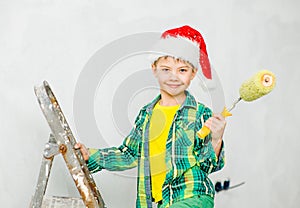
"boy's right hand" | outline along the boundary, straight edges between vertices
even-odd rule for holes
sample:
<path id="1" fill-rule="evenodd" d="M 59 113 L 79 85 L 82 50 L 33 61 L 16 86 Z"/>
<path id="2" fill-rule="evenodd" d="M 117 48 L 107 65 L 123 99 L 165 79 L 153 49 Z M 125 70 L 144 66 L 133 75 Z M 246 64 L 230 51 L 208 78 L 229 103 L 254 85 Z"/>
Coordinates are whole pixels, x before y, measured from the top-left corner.
<path id="1" fill-rule="evenodd" d="M 89 152 L 87 148 L 86 148 L 84 144 L 78 143 L 77 142 L 74 146 L 75 149 L 79 149 L 82 154 L 84 160 L 87 161 L 88 161 L 89 157 Z"/>

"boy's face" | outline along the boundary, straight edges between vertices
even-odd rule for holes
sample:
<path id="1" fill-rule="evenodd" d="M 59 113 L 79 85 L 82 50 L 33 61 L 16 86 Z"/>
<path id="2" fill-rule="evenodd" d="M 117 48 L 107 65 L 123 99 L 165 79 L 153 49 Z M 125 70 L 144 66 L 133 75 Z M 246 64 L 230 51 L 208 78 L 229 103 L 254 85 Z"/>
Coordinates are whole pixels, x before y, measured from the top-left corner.
<path id="1" fill-rule="evenodd" d="M 154 64 L 152 66 L 152 70 L 154 75 L 157 79 L 160 86 L 160 90 L 170 95 L 175 97 L 182 94 L 189 86 L 191 81 L 195 76 L 197 72 L 197 70 L 190 65 L 190 64 L 172 57 L 162 57 Z"/>

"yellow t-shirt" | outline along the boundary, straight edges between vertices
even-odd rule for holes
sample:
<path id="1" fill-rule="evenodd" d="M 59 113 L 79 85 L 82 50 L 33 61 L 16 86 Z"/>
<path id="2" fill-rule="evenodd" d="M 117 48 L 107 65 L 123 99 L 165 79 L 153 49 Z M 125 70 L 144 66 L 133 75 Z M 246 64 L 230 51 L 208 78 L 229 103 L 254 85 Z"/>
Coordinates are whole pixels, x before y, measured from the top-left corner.
<path id="1" fill-rule="evenodd" d="M 149 141 L 150 164 L 152 191 L 152 195 L 156 202 L 162 200 L 162 186 L 164 182 L 166 174 L 166 166 L 165 159 L 166 147 L 166 143 L 168 135 L 175 113 L 179 109 L 180 105 L 172 106 L 161 106 L 158 102 L 154 107 L 150 123 Z"/>

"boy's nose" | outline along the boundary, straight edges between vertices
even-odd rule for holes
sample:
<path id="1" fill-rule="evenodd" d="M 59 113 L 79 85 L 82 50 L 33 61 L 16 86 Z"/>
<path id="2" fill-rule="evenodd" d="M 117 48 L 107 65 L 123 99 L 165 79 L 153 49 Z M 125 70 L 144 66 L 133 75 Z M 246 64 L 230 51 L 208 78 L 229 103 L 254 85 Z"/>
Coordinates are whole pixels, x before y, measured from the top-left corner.
<path id="1" fill-rule="evenodd" d="M 178 80 L 177 72 L 175 70 L 171 70 L 173 71 L 170 73 L 170 79 L 173 80 Z"/>

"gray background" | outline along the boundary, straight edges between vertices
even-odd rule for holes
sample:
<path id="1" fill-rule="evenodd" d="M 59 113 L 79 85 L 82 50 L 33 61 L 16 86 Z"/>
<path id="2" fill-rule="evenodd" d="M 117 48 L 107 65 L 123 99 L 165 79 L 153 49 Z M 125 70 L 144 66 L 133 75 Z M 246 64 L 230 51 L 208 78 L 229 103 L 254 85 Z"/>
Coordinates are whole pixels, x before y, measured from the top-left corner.
<path id="1" fill-rule="evenodd" d="M 271 0 L 185 1 L 135 1 L 131 0 L 125 1 L 35 0 L 0 0 L 0 7 L 0 112 L 0 132 L 1 140 L 0 163 L 0 197 L 1 207 L 19 208 L 28 206 L 36 184 L 43 149 L 50 130 L 38 106 L 33 90 L 33 85 L 40 85 L 45 78 L 51 85 L 76 136 L 79 127 L 75 125 L 73 113 L 73 98 L 76 84 L 80 73 L 91 56 L 103 46 L 123 36 L 138 32 L 159 31 L 187 24 L 199 29 L 205 38 L 210 59 L 221 80 L 227 106 L 237 98 L 240 84 L 259 70 L 266 68 L 277 74 L 277 86 L 272 93 L 252 103 L 240 103 L 234 111 L 233 117 L 229 118 L 225 135 L 227 158 L 226 168 L 210 177 L 215 181 L 230 178 L 233 185 L 246 180 L 245 185 L 235 189 L 217 194 L 215 202 L 217 207 L 243 208 L 252 207 L 285 207 L 294 208 L 299 207 L 300 200 L 298 151 L 300 147 L 299 136 L 299 98 L 298 93 L 300 72 L 297 65 L 300 53 L 299 45 L 300 21 L 299 9 L 300 3 L 295 0 Z M 135 172 L 113 173 L 104 171 L 94 176 L 108 207 L 134 207 L 135 195 Z M 56 157 L 52 173 L 46 195 L 79 196 L 61 157 Z M 132 122 L 144 97 L 140 94 L 128 104 L 128 117 Z M 106 81 L 107 85 L 101 85 L 100 96 L 105 97 L 112 94 L 118 82 L 110 82 Z M 100 142 L 98 138 L 77 138 L 89 146 L 98 147 Z M 122 142 L 122 133 L 106 143 L 117 145 Z M 98 108 L 95 114 L 98 123 L 103 121 Z M 114 125 L 108 122 L 106 128 L 114 132 Z M 122 74 L 115 73 L 115 77 L 122 81 Z M 105 104 L 108 110 L 111 102 Z M 94 102 L 99 102 L 99 94 Z"/>

